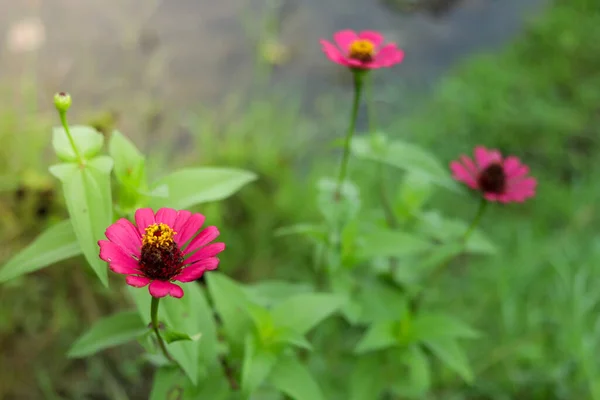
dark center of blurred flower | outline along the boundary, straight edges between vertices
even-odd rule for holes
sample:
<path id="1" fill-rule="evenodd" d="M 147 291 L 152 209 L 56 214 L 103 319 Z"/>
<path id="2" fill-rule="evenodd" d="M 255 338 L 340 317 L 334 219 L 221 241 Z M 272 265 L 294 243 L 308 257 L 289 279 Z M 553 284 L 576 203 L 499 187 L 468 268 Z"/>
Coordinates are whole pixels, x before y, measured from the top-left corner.
<path id="1" fill-rule="evenodd" d="M 353 42 L 350 46 L 348 56 L 353 59 L 355 59 L 364 62 L 369 62 L 373 61 L 374 56 L 375 52 L 375 47 L 373 43 L 368 40 L 361 39 Z"/>
<path id="2" fill-rule="evenodd" d="M 501 194 L 505 192 L 506 184 L 506 177 L 503 166 L 497 163 L 493 163 L 480 172 L 478 179 L 478 183 L 481 190 L 488 193 Z"/>
<path id="3" fill-rule="evenodd" d="M 183 267 L 183 253 L 176 243 L 174 242 L 173 237 L 176 233 L 166 224 L 161 223 L 151 225 L 146 228 L 142 241 L 141 255 L 138 263 L 141 271 L 145 277 L 155 280 L 166 281 L 170 280 L 180 273 Z"/>

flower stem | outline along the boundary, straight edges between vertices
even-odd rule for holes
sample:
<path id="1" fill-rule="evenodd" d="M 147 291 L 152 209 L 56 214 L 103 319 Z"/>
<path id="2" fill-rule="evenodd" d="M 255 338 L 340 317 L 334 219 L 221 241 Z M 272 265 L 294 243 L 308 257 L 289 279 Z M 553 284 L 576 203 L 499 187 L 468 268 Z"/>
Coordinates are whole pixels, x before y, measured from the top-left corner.
<path id="1" fill-rule="evenodd" d="M 336 199 L 339 199 L 341 195 L 341 188 L 347 174 L 347 169 L 349 158 L 351 140 L 355 130 L 356 123 L 361 96 L 362 95 L 364 76 L 367 72 L 360 70 L 353 70 L 354 91 L 353 102 L 350 118 L 350 123 L 346 135 L 344 146 L 344 150 L 341 163 L 340 171 L 337 183 L 336 192 L 335 190 Z"/>
<path id="2" fill-rule="evenodd" d="M 156 335 L 159 346 L 161 350 L 164 355 L 168 360 L 172 360 L 172 359 L 161 336 L 159 331 L 158 314 L 159 302 L 160 298 L 152 297 L 151 308 L 151 317 L 152 327 Z"/>
<path id="3" fill-rule="evenodd" d="M 465 247 L 466 244 L 471 235 L 479 224 L 484 213 L 487 207 L 488 201 L 482 197 L 480 203 L 477 213 L 474 218 L 467 230 L 464 234 L 462 238 L 462 242 Z"/>
<path id="4" fill-rule="evenodd" d="M 66 111 L 59 111 L 59 115 L 60 119 L 62 125 L 65 130 L 66 134 L 75 154 L 80 164 L 82 165 L 84 164 L 84 160 L 79 151 L 75 143 L 70 131 L 66 116 Z"/>

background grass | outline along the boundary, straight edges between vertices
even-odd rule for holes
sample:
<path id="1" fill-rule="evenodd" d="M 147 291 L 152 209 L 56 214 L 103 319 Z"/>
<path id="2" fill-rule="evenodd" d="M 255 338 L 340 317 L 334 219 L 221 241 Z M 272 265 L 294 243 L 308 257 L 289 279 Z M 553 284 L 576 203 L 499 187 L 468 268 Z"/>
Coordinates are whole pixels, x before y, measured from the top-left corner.
<path id="1" fill-rule="evenodd" d="M 493 206 L 483 222 L 483 227 L 501 250 L 497 257 L 463 259 L 451 266 L 443 281 L 431 289 L 434 300 L 479 328 L 486 335 L 468 345 L 477 378 L 473 387 L 467 387 L 455 377 L 438 370 L 431 399 L 600 399 L 599 330 L 600 244 L 597 233 L 600 165 L 597 158 L 600 122 L 600 3 L 595 0 L 555 0 L 551 8 L 528 26 L 527 32 L 500 54 L 479 56 L 464 63 L 410 116 L 384 120 L 386 134 L 424 145 L 446 162 L 482 143 L 522 157 L 540 182 L 537 198 L 521 206 Z M 300 238 L 274 238 L 273 231 L 281 226 L 318 219 L 314 206 L 316 176 L 330 175 L 336 160 L 322 143 L 323 127 L 330 123 L 322 115 L 306 120 L 292 101 L 273 94 L 260 96 L 243 112 L 235 100 L 218 114 L 202 111 L 185 125 L 191 134 L 193 149 L 174 164 L 234 165 L 256 171 L 261 179 L 228 201 L 201 208 L 211 222 L 219 226 L 229 249 L 223 256 L 222 269 L 244 281 L 278 276 L 296 281 L 305 277 L 312 255 L 312 247 Z M 69 345 L 93 320 L 124 305 L 124 297 L 115 303 L 114 295 L 90 283 L 82 260 L 73 260 L 1 287 L 0 294 L 0 398 L 147 398 L 149 372 L 135 361 L 136 346 L 123 347 L 84 361 L 67 361 L 64 356 Z M 49 159 L 38 157 L 49 141 L 49 127 L 56 122 L 25 102 L 1 108 L 0 121 L 1 158 L 0 231 L 2 261 L 27 243 L 41 228 L 64 215 L 60 194 L 54 195 L 55 183 L 44 170 Z M 430 201 L 430 206 L 468 220 L 474 212 L 475 200 L 440 191 Z M 354 159 L 351 172 L 364 189 L 369 186 L 369 168 Z M 388 171 L 392 194 L 401 180 L 396 171 Z M 365 204 L 376 204 L 365 191 Z M 338 104 L 340 113 L 346 114 L 346 104 Z"/>

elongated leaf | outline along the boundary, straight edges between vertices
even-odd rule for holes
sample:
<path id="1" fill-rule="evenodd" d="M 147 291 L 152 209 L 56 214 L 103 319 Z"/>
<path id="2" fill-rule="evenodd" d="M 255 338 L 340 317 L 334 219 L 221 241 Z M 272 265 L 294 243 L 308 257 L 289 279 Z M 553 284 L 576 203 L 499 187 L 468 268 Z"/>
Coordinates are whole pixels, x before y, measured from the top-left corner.
<path id="1" fill-rule="evenodd" d="M 90 159 L 98 154 L 102 147 L 104 139 L 103 135 L 98 132 L 92 127 L 79 125 L 69 126 L 74 143 L 80 154 L 86 159 Z M 74 162 L 78 161 L 75 153 L 63 127 L 55 127 L 53 130 L 53 139 L 52 143 L 57 156 L 63 161 L 67 161 Z"/>
<path id="2" fill-rule="evenodd" d="M 121 184 L 131 184 L 133 187 L 140 188 L 145 181 L 145 157 L 139 151 L 131 141 L 118 131 L 114 131 L 111 135 L 109 143 L 109 153 L 115 162 L 114 171 L 115 175 Z"/>
<path id="3" fill-rule="evenodd" d="M 276 326 L 287 327 L 301 334 L 305 334 L 320 322 L 340 309 L 345 304 L 345 298 L 337 295 L 313 293 L 306 293 L 293 296 L 282 302 L 272 309 L 272 313 Z"/>
<path id="4" fill-rule="evenodd" d="M 409 379 L 413 390 L 416 394 L 421 396 L 429 390 L 431 385 L 431 377 L 430 364 L 426 354 L 418 345 L 412 345 L 406 355 L 405 362 L 409 369 Z"/>
<path id="5" fill-rule="evenodd" d="M 385 382 L 384 375 L 380 373 L 382 362 L 378 354 L 372 353 L 360 357 L 354 366 L 349 383 L 350 393 L 349 400 L 370 400 L 379 399 L 380 395 L 384 388 Z"/>
<path id="6" fill-rule="evenodd" d="M 257 178 L 255 174 L 245 170 L 228 168 L 204 167 L 203 168 L 183 169 L 175 172 L 155 182 L 151 187 L 156 188 L 164 185 L 168 187 L 168 196 L 163 198 L 152 198 L 150 202 L 151 207 L 156 208 L 166 206 L 178 209 L 185 209 L 197 204 L 225 199 L 235 193 L 245 185 Z"/>
<path id="7" fill-rule="evenodd" d="M 358 257 L 362 259 L 369 259 L 375 257 L 403 256 L 421 253 L 425 252 L 432 248 L 433 244 L 425 239 L 407 233 L 386 229 L 379 229 L 368 233 L 363 236 L 362 246 L 358 251 Z"/>
<path id="8" fill-rule="evenodd" d="M 271 280 L 273 281 L 262 281 L 255 284 L 245 286 L 244 289 L 251 299 L 258 304 L 265 306 L 270 306 L 283 300 L 293 295 L 311 292 L 312 290 L 311 285 L 300 283 L 294 283 L 283 281 Z"/>
<path id="9" fill-rule="evenodd" d="M 457 373 L 468 383 L 472 383 L 474 378 L 473 374 L 466 356 L 463 350 L 454 339 L 441 337 L 439 338 L 432 339 L 425 341 L 425 345 L 449 368 L 453 370 Z"/>
<path id="10" fill-rule="evenodd" d="M 269 349 L 265 349 L 258 346 L 255 339 L 252 335 L 248 335 L 245 340 L 244 353 L 244 358 L 242 368 L 242 391 L 245 396 L 249 396 L 258 389 L 269 375 L 274 366 L 277 362 L 277 355 Z"/>
<path id="11" fill-rule="evenodd" d="M 232 399 L 228 384 L 222 372 L 219 368 L 213 368 L 208 373 L 200 382 L 197 386 L 192 385 L 189 379 L 183 374 L 179 368 L 167 367 L 162 367 L 156 371 L 154 378 L 150 396 L 150 400 L 173 400 L 196 399 L 225 400 L 230 400 Z"/>
<path id="12" fill-rule="evenodd" d="M 167 345 L 168 351 L 181 367 L 194 385 L 198 383 L 199 369 L 199 360 L 203 359 L 200 354 L 200 348 L 210 353 L 205 359 L 207 363 L 214 363 L 216 359 L 216 340 L 214 326 L 203 324 L 210 318 L 206 315 L 210 312 L 203 294 L 196 283 L 183 284 L 184 294 L 183 298 L 179 299 L 168 297 L 161 299 L 159 304 L 158 319 L 166 324 L 170 328 L 174 328 L 191 336 L 199 333 L 203 334 L 201 340 L 193 341 L 178 341 Z M 147 288 L 137 288 L 129 287 L 129 291 L 145 324 L 150 324 L 150 310 L 151 298 Z"/>
<path id="13" fill-rule="evenodd" d="M 40 235 L 28 246 L 9 260 L 0 270 L 0 283 L 13 279 L 22 275 L 36 271 L 60 261 L 65 260 L 82 253 L 78 243 L 70 221 L 65 220 L 49 228 Z"/>
<path id="14" fill-rule="evenodd" d="M 447 314 L 435 313 L 421 313 L 415 317 L 412 326 L 412 332 L 415 340 L 426 340 L 439 337 L 458 338 L 476 338 L 480 336 L 478 332 L 474 330 L 461 321 Z"/>
<path id="15" fill-rule="evenodd" d="M 312 350 L 312 346 L 304 336 L 293 330 L 289 328 L 283 328 L 276 331 L 276 338 L 278 342 L 285 343 L 301 348 L 308 350 Z"/>
<path id="16" fill-rule="evenodd" d="M 395 332 L 398 325 L 394 322 L 390 321 L 384 322 L 376 322 L 371 325 L 363 337 L 356 346 L 355 351 L 357 353 L 363 353 L 385 349 L 399 344 L 399 338 L 397 333 Z"/>
<path id="17" fill-rule="evenodd" d="M 186 333 L 173 330 L 167 328 L 163 333 L 164 340 L 168 343 L 173 343 L 179 341 L 195 341 L 200 340 L 201 336 L 201 332 L 195 335 L 190 335 Z"/>
<path id="18" fill-rule="evenodd" d="M 276 388 L 287 395 L 296 400 L 318 400 L 325 398 L 318 384 L 307 368 L 299 362 L 295 356 L 291 355 L 284 356 L 286 357 L 281 357 L 271 372 L 268 381 Z"/>
<path id="19" fill-rule="evenodd" d="M 420 174 L 438 184 L 453 190 L 459 190 L 456 184 L 452 179 L 448 169 L 443 167 L 436 158 L 421 148 L 411 144 L 397 140 L 392 141 L 390 140 L 378 145 L 373 145 L 371 138 L 363 137 L 355 137 L 352 141 L 351 150 L 356 156 L 365 159 L 384 163 L 404 170 L 416 174 Z"/>
<path id="20" fill-rule="evenodd" d="M 148 331 L 148 327 L 144 324 L 136 311 L 125 311 L 109 316 L 98 321 L 85 333 L 75 342 L 68 352 L 68 357 L 73 358 L 82 358 L 96 353 L 102 350 L 129 342 Z"/>
<path id="21" fill-rule="evenodd" d="M 241 346 L 252 325 L 252 321 L 246 305 L 249 303 L 248 298 L 242 287 L 234 281 L 224 275 L 217 272 L 214 272 L 206 275 L 209 291 L 214 301 L 215 307 L 223 323 L 226 334 L 232 343 Z"/>
<path id="22" fill-rule="evenodd" d="M 101 156 L 88 161 L 83 168 L 75 164 L 61 164 L 50 167 L 50 172 L 61 181 L 67 206 L 75 234 L 86 259 L 104 285 L 108 286 L 107 269 L 106 263 L 100 260 L 98 241 L 105 238 L 104 233 L 106 229 L 112 222 L 112 198 L 110 182 L 110 173 L 113 164 L 111 157 Z"/>

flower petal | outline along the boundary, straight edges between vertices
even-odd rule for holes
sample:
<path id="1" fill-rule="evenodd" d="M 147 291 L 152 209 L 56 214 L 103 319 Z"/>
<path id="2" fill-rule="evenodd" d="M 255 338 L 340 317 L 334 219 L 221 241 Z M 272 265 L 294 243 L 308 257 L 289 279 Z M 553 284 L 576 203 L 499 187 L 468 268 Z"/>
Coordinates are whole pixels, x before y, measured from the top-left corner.
<path id="1" fill-rule="evenodd" d="M 463 182 L 473 189 L 476 189 L 478 186 L 477 182 L 475 178 L 464 165 L 456 161 L 452 161 L 450 165 L 451 171 L 452 169 L 454 179 Z"/>
<path id="2" fill-rule="evenodd" d="M 358 39 L 357 35 L 354 31 L 350 30 L 343 30 L 335 33 L 333 37 L 335 42 L 344 55 L 348 53 L 351 44 Z"/>
<path id="3" fill-rule="evenodd" d="M 136 227 L 129 221 L 127 219 L 121 218 L 107 228 L 105 234 L 108 239 L 122 248 L 126 253 L 135 255 L 136 257 L 140 257 L 141 242 L 141 238 Z"/>
<path id="4" fill-rule="evenodd" d="M 194 281 L 200 278 L 205 271 L 209 270 L 213 270 L 217 268 L 219 263 L 219 259 L 215 257 L 206 258 L 199 261 L 183 269 L 182 272 L 172 279 L 183 282 L 189 282 Z"/>
<path id="5" fill-rule="evenodd" d="M 179 233 L 192 214 L 190 211 L 184 210 L 179 210 L 177 214 L 177 217 L 174 224 L 172 228 L 177 232 Z"/>
<path id="6" fill-rule="evenodd" d="M 192 252 L 204 246 L 212 241 L 219 236 L 220 232 L 216 226 L 209 226 L 200 232 L 190 243 L 185 250 L 186 253 Z"/>
<path id="7" fill-rule="evenodd" d="M 341 54 L 340 50 L 330 43 L 324 40 L 321 40 L 322 49 L 326 56 L 333 62 L 346 66 L 348 66 L 346 58 Z"/>
<path id="8" fill-rule="evenodd" d="M 224 251 L 225 247 L 225 244 L 221 242 L 216 242 L 218 243 L 213 243 L 208 245 L 194 253 L 186 259 L 184 261 L 185 264 L 192 264 L 200 261 L 207 258 L 216 256 L 220 252 Z"/>
<path id="9" fill-rule="evenodd" d="M 372 63 L 372 68 L 390 67 L 401 62 L 404 57 L 404 53 L 402 50 L 398 49 L 395 43 L 390 43 L 385 46 L 375 55 L 375 59 Z"/>
<path id="10" fill-rule="evenodd" d="M 136 210 L 135 215 L 135 219 L 138 231 L 142 237 L 143 236 L 147 227 L 155 223 L 155 219 L 154 214 L 151 208 L 141 208 Z"/>
<path id="11" fill-rule="evenodd" d="M 177 217 L 177 211 L 171 208 L 162 208 L 158 210 L 156 214 L 155 219 L 157 223 L 163 223 L 167 225 L 171 228 L 173 228 Z"/>
<path id="12" fill-rule="evenodd" d="M 163 281 L 155 280 L 150 283 L 149 287 L 149 291 L 152 296 L 156 298 L 161 298 L 170 295 L 173 297 L 180 298 L 183 296 L 183 292 L 182 288 L 168 281 Z"/>
<path id="13" fill-rule="evenodd" d="M 486 148 L 482 146 L 477 146 L 475 149 L 474 153 L 478 168 L 481 170 L 485 169 L 489 164 L 491 161 L 491 156 Z"/>
<path id="14" fill-rule="evenodd" d="M 175 230 L 178 232 L 174 237 L 175 242 L 180 246 L 182 246 L 190 240 L 201 228 L 205 220 L 205 216 L 198 213 L 196 213 L 191 215 L 179 230 Z"/>
<path id="15" fill-rule="evenodd" d="M 358 34 L 358 39 L 364 39 L 369 41 L 376 47 L 374 48 L 379 48 L 381 44 L 383 41 L 383 35 L 380 33 L 376 31 L 363 31 Z"/>
<path id="16" fill-rule="evenodd" d="M 148 278 L 140 276 L 130 275 L 126 277 L 126 283 L 131 286 L 138 288 L 139 288 L 143 287 L 147 285 L 152 281 Z"/>
<path id="17" fill-rule="evenodd" d="M 131 256 L 126 254 L 124 249 L 112 242 L 107 240 L 102 240 L 98 242 L 100 249 L 100 259 L 109 263 L 109 268 L 114 272 L 121 274 L 134 274 L 139 273 L 137 261 Z"/>

